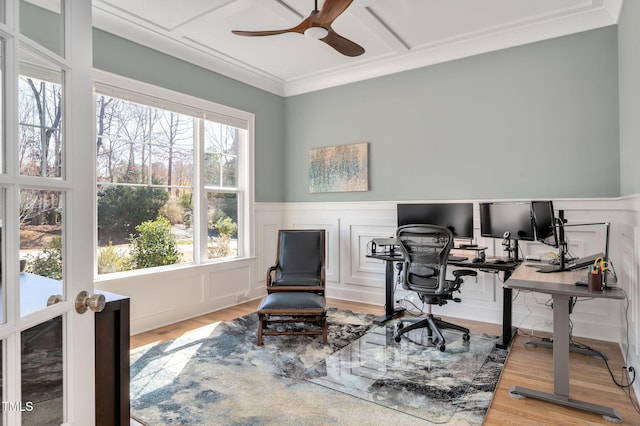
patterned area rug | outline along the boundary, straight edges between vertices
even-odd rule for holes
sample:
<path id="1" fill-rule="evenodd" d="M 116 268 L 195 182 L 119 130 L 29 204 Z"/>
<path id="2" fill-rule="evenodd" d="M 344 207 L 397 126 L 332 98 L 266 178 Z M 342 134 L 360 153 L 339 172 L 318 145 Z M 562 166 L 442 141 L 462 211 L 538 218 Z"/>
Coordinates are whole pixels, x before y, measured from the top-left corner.
<path id="1" fill-rule="evenodd" d="M 492 337 L 472 334 L 470 344 L 464 348 L 460 336 L 453 336 L 444 353 L 423 345 L 423 336 L 416 334 L 398 343 L 389 338 L 393 325 L 374 327 L 373 316 L 333 309 L 329 309 L 329 344 L 323 346 L 317 336 L 267 336 L 263 347 L 256 347 L 257 315 L 252 314 L 228 322 L 212 324 L 193 331 L 173 341 L 139 348 L 131 352 L 131 416 L 151 426 L 170 424 L 201 425 L 315 425 L 324 424 L 357 425 L 413 425 L 447 422 L 451 424 L 481 424 L 487 411 L 508 352 L 494 348 Z M 416 363 L 416 344 L 427 363 Z M 350 357 L 354 363 L 350 365 L 335 361 Z M 384 348 L 382 352 L 369 350 L 373 346 Z M 456 378 L 449 371 L 462 371 Z M 355 347 L 360 356 L 353 359 Z M 470 351 L 475 347 L 486 348 L 479 351 Z M 439 359 L 445 360 L 444 370 Z"/>

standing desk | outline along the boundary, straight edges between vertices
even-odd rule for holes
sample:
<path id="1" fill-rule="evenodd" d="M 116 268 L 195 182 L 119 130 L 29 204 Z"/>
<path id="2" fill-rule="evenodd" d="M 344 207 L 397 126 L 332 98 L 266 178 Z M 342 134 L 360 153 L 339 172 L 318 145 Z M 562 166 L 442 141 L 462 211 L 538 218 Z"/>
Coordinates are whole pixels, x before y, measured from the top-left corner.
<path id="1" fill-rule="evenodd" d="M 512 289 L 525 290 L 539 292 L 551 295 L 553 302 L 553 358 L 554 392 L 550 393 L 543 392 L 514 385 L 510 390 L 510 394 L 514 397 L 529 397 L 602 415 L 610 418 L 614 421 L 622 421 L 622 416 L 615 409 L 591 403 L 573 399 L 569 397 L 569 354 L 570 350 L 569 327 L 569 305 L 572 297 L 580 297 L 616 299 L 625 299 L 624 292 L 617 288 L 608 288 L 601 292 L 590 292 L 587 287 L 576 286 L 575 282 L 585 278 L 586 270 L 575 270 L 563 272 L 547 273 L 539 273 L 536 269 L 523 264 L 515 271 L 505 286 Z"/>
<path id="2" fill-rule="evenodd" d="M 477 269 L 488 272 L 497 273 L 504 272 L 503 280 L 505 284 L 509 280 L 513 273 L 519 266 L 520 262 L 513 260 L 507 260 L 500 258 L 505 263 L 495 263 L 495 258 L 487 258 L 484 262 L 456 261 L 448 261 L 448 265 L 469 269 Z M 503 284 L 502 334 L 496 343 L 496 346 L 501 349 L 507 349 L 510 345 L 516 330 L 512 325 L 512 289 Z"/>
<path id="3" fill-rule="evenodd" d="M 375 318 L 373 323 L 380 325 L 394 318 L 395 315 L 399 313 L 395 311 L 394 294 L 394 263 L 403 261 L 403 257 L 399 251 L 392 253 L 383 253 L 367 255 L 369 257 L 385 261 L 385 313 L 382 315 Z"/>
<path id="4" fill-rule="evenodd" d="M 385 314 L 375 318 L 374 323 L 380 325 L 392 319 L 397 313 L 395 309 L 394 296 L 394 263 L 403 261 L 403 257 L 399 250 L 392 253 L 375 253 L 366 256 L 385 261 Z M 499 348 L 504 349 L 508 348 L 515 332 L 512 322 L 512 289 L 503 285 L 503 317 L 502 334 L 496 345 Z M 447 265 L 470 269 L 478 269 L 493 272 L 504 272 L 504 281 L 506 282 L 517 267 L 519 263 L 512 261 L 500 264 L 494 263 L 494 259 L 488 258 L 485 262 L 474 263 L 469 261 L 457 261 L 449 260 Z"/>

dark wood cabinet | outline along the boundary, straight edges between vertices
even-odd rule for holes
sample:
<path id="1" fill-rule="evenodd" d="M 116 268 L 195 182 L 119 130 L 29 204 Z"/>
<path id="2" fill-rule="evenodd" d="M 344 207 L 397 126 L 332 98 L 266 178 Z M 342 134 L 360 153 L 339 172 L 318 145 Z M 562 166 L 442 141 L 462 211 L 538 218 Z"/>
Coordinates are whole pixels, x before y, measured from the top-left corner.
<path id="1" fill-rule="evenodd" d="M 96 425 L 130 425 L 130 397 L 129 393 L 130 379 L 129 361 L 130 337 L 130 305 L 128 297 L 97 290 L 95 291 L 105 295 L 106 305 L 102 312 L 95 314 L 95 343 Z"/>

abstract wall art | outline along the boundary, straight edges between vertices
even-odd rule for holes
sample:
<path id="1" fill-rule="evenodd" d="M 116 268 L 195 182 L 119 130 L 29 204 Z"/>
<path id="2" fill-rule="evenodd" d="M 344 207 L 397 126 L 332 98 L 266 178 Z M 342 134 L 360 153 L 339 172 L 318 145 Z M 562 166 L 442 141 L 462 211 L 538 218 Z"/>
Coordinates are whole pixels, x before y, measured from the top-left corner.
<path id="1" fill-rule="evenodd" d="M 352 144 L 310 149 L 309 154 L 309 189 L 310 193 L 368 191 L 368 143 Z"/>

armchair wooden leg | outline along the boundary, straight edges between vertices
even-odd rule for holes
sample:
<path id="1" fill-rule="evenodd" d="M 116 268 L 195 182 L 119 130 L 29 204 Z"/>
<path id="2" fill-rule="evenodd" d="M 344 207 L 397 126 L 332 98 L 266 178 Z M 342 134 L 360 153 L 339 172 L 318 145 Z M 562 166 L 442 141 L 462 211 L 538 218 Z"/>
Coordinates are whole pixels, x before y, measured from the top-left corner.
<path id="1" fill-rule="evenodd" d="M 266 321 L 265 316 L 265 314 L 258 314 L 259 318 L 259 323 L 257 337 L 257 343 L 258 347 L 263 345 L 262 339 L 263 333 L 263 327 Z"/>
<path id="2" fill-rule="evenodd" d="M 318 294 L 302 292 L 289 292 L 287 293 L 271 293 L 264 297 L 257 310 L 258 318 L 258 326 L 257 345 L 261 346 L 263 342 L 263 336 L 286 335 L 322 335 L 323 344 L 328 343 L 328 327 L 326 303 L 325 298 Z M 290 329 L 286 327 L 282 330 L 277 327 L 269 329 L 269 323 L 315 323 L 313 327 L 299 329 Z"/>
<path id="3" fill-rule="evenodd" d="M 328 326 L 326 312 L 325 312 L 322 317 L 322 328 L 323 344 L 327 344 L 328 342 Z"/>

